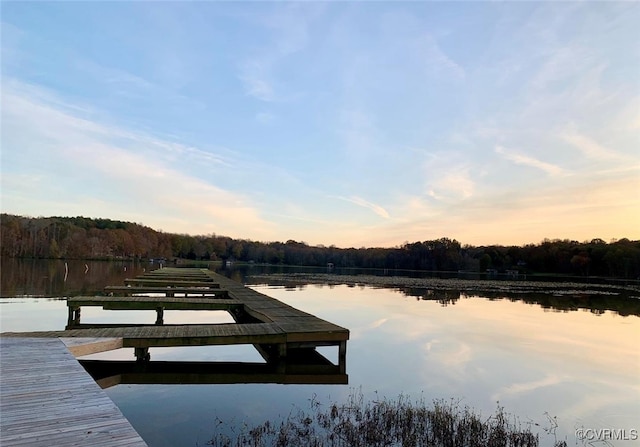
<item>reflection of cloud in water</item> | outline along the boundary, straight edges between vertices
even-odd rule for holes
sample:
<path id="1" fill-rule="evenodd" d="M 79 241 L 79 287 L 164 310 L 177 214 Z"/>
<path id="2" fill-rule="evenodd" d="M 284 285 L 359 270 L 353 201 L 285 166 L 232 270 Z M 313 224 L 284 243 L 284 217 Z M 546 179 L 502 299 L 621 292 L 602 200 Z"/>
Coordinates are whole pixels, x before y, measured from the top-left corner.
<path id="1" fill-rule="evenodd" d="M 439 363 L 442 368 L 447 374 L 460 380 L 464 380 L 466 376 L 471 373 L 468 369 L 472 356 L 472 351 L 469 345 L 460 341 L 433 339 L 425 344 L 426 358 L 427 362 L 434 362 Z M 436 365 L 430 364 L 430 370 Z"/>
<path id="2" fill-rule="evenodd" d="M 352 327 L 350 330 L 350 339 L 352 340 L 362 338 L 366 333 L 379 328 L 389 321 L 389 318 L 382 318 L 375 320 L 371 323 L 365 324 L 359 327 Z"/>
<path id="3" fill-rule="evenodd" d="M 623 423 L 628 420 L 630 428 L 637 425 L 638 415 L 640 415 L 640 402 L 637 398 L 637 392 L 639 387 L 628 387 L 624 383 L 614 388 L 610 383 L 607 388 L 607 392 L 602 392 L 602 387 L 598 392 L 588 393 L 580 393 L 579 400 L 575 401 L 570 405 L 562 409 L 558 416 L 563 418 L 568 421 L 577 421 L 577 425 L 583 421 L 585 425 L 609 421 L 607 427 L 611 427 L 624 428 Z M 635 411 L 621 411 L 624 407 L 628 408 L 625 404 L 635 408 Z M 597 420 L 592 416 L 597 414 Z"/>
<path id="4" fill-rule="evenodd" d="M 369 327 L 370 329 L 374 329 L 379 327 L 386 323 L 389 319 L 390 318 L 383 318 L 373 322 Z"/>
<path id="5" fill-rule="evenodd" d="M 361 322 L 358 326 L 350 325 L 350 339 L 353 340 L 361 338 L 365 335 L 369 337 L 375 334 L 379 336 L 386 336 L 395 343 L 421 343 L 425 337 L 429 337 L 441 327 L 437 324 L 427 319 L 418 320 L 411 313 L 411 309 L 397 312 L 391 310 L 382 312 L 389 316 L 378 318 L 378 312 L 367 317 L 367 321 Z"/>
<path id="6" fill-rule="evenodd" d="M 516 383 L 503 387 L 496 393 L 492 395 L 491 400 L 498 401 L 507 396 L 512 396 L 530 392 L 541 388 L 556 385 L 568 379 L 568 377 L 563 377 L 553 374 L 552 375 L 548 375 L 542 379 L 528 382 Z"/>

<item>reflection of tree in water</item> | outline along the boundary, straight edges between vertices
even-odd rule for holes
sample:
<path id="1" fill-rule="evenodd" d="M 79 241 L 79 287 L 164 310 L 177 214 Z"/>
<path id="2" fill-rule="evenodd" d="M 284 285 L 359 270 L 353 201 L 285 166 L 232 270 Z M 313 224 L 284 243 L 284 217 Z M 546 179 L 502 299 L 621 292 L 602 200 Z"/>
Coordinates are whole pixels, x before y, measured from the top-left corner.
<path id="1" fill-rule="evenodd" d="M 414 297 L 418 300 L 433 301 L 439 302 L 442 306 L 453 305 L 461 298 L 461 292 L 456 290 L 423 289 L 411 288 L 402 288 L 398 290 L 408 296 Z"/>
<path id="2" fill-rule="evenodd" d="M 640 316 L 640 299 L 623 295 L 613 294 L 609 295 L 601 294 L 596 295 L 588 294 L 559 293 L 555 294 L 545 293 L 520 293 L 510 294 L 506 292 L 479 292 L 475 294 L 463 293 L 457 290 L 445 290 L 417 288 L 395 288 L 408 296 L 414 297 L 418 300 L 435 301 L 444 306 L 456 304 L 458 300 L 467 298 L 483 298 L 491 300 L 500 300 L 505 299 L 515 302 L 519 301 L 554 311 L 561 312 L 566 312 L 582 310 L 587 310 L 596 315 L 601 315 L 610 310 L 622 316 Z"/>
<path id="3" fill-rule="evenodd" d="M 455 289 L 456 285 L 430 280 L 438 285 L 429 287 L 404 286 L 381 283 L 374 286 L 392 289 L 424 301 L 435 301 L 444 306 L 453 305 L 460 299 L 476 297 L 492 300 L 505 299 L 538 305 L 545 309 L 564 312 L 586 310 L 598 315 L 610 310 L 622 316 L 640 316 L 640 293 L 632 289 L 614 288 L 604 285 L 583 285 L 588 289 L 580 290 L 576 284 L 557 283 L 543 291 L 535 289 L 552 283 L 532 283 L 527 285 L 523 282 L 513 283 L 518 285 L 517 289 L 502 282 L 480 281 L 459 281 L 460 287 L 470 287 L 475 284 L 485 287 L 499 286 L 502 290 L 489 290 Z M 91 261 L 67 260 L 68 274 L 65 282 L 65 260 L 42 260 L 1 258 L 0 292 L 2 297 L 21 296 L 49 296 L 54 297 L 101 294 L 106 285 L 122 284 L 125 278 L 136 276 L 144 271 L 159 267 L 153 264 L 128 261 Z M 260 276 L 249 276 L 244 270 L 220 271 L 238 282 L 286 287 L 291 290 L 301 290 L 309 285 L 332 288 L 339 285 L 363 288 L 370 287 L 367 277 L 332 275 L 305 274 L 304 277 L 290 273 Z M 377 281 L 392 281 L 391 277 L 381 278 Z M 412 278 L 394 278 L 410 281 Z M 85 274 L 86 264 L 89 268 Z"/>
<path id="4" fill-rule="evenodd" d="M 331 288 L 341 285 L 351 288 L 363 288 L 370 287 L 391 289 L 423 301 L 435 301 L 444 306 L 455 305 L 458 300 L 468 298 L 483 298 L 491 300 L 500 300 L 505 299 L 537 305 L 549 310 L 563 312 L 587 310 L 599 316 L 609 310 L 623 316 L 640 316 L 640 300 L 636 288 L 627 288 L 597 284 L 554 283 L 546 282 L 535 283 L 492 281 L 455 280 L 449 282 L 437 279 L 428 281 L 435 284 L 430 287 L 403 286 L 392 282 L 414 281 L 410 278 L 398 277 L 376 277 L 288 273 L 290 274 L 260 274 L 242 277 L 244 283 L 284 287 L 290 290 L 301 290 L 308 285 Z M 451 283 L 458 283 L 464 290 L 453 288 Z"/>
<path id="5" fill-rule="evenodd" d="M 23 296 L 45 296 L 56 297 L 74 295 L 92 295 L 102 293 L 104 286 L 110 284 L 122 284 L 125 278 L 133 277 L 154 267 L 146 263 L 127 261 L 37 260 L 30 259 L 2 258 L 0 291 L 2 297 Z"/>
<path id="6" fill-rule="evenodd" d="M 622 296 L 590 295 L 577 295 L 563 296 L 539 294 L 537 295 L 522 297 L 519 299 L 529 304 L 536 304 L 546 309 L 551 309 L 557 311 L 565 312 L 581 310 L 588 310 L 594 314 L 599 315 L 603 314 L 607 311 L 612 311 L 622 316 L 640 316 L 640 299 Z"/>

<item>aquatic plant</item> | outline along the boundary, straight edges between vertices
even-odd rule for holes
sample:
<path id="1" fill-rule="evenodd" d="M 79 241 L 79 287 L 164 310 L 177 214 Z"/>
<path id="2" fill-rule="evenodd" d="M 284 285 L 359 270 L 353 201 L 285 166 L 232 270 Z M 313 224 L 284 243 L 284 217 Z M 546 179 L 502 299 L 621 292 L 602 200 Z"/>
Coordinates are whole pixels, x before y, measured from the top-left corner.
<path id="1" fill-rule="evenodd" d="M 318 447 L 416 447 L 424 446 L 435 447 L 538 447 L 539 435 L 531 431 L 531 424 L 523 427 L 516 418 L 505 412 L 503 407 L 498 406 L 494 414 L 485 418 L 467 406 L 462 407 L 457 401 L 437 400 L 428 405 L 424 400 L 413 401 L 401 394 L 397 399 L 383 398 L 366 402 L 361 392 L 350 393 L 346 403 L 322 405 L 313 397 L 309 410 L 295 408 L 283 421 L 277 422 L 268 420 L 254 427 L 244 426 L 240 432 L 229 435 L 218 430 L 207 444 L 216 447 L 259 447 L 266 446 L 289 447 L 305 446 Z M 555 447 L 567 446 L 562 442 L 554 441 Z M 219 428 L 225 425 L 219 419 Z"/>

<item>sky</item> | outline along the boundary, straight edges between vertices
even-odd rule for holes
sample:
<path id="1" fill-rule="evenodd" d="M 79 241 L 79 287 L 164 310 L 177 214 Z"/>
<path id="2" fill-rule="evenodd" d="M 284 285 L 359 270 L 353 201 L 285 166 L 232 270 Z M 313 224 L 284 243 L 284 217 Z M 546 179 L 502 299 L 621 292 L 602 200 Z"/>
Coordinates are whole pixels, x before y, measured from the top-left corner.
<path id="1" fill-rule="evenodd" d="M 93 2 L 1 2 L 1 212 L 31 216 L 88 216 L 137 222 L 165 232 L 225 236 L 268 242 L 294 240 L 341 247 L 387 247 L 446 237 L 471 245 L 540 243 L 543 239 L 640 239 L 640 2 L 266 2 Z"/>

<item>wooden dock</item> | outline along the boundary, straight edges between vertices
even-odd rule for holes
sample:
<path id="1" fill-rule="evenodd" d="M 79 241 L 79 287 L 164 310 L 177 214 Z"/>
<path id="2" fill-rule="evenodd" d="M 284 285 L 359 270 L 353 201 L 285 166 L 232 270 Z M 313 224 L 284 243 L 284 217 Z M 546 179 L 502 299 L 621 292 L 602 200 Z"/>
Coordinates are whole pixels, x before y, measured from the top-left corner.
<path id="1" fill-rule="evenodd" d="M 110 337 L 123 338 L 123 347 L 133 347 L 140 361 L 149 359 L 149 347 L 221 345 L 226 344 L 253 344 L 267 361 L 285 358 L 289 349 L 314 349 L 319 346 L 337 346 L 339 350 L 339 363 L 345 370 L 346 356 L 346 344 L 349 337 L 348 330 L 290 306 L 206 269 L 194 269 L 166 268 L 144 275 L 142 279 L 126 279 L 129 284 L 150 284 L 136 286 L 134 296 L 117 297 L 113 296 L 81 297 L 68 298 L 69 311 L 67 328 L 63 331 L 48 331 L 24 333 L 2 333 L 3 337 Z M 81 310 L 82 306 L 100 306 L 106 309 L 156 309 L 157 319 L 155 325 L 82 325 L 81 320 Z M 237 323 L 208 325 L 163 325 L 163 311 L 170 310 L 227 310 Z M 162 297 L 141 295 L 145 293 L 155 293 L 159 288 L 158 284 L 167 285 L 160 290 L 185 290 L 189 288 L 212 287 L 225 292 L 227 298 L 209 297 L 182 297 L 168 296 Z M 106 292 L 114 292 L 114 287 L 107 287 Z"/>
<path id="2" fill-rule="evenodd" d="M 77 361 L 60 339 L 9 338 L 1 337 L 0 345 L 0 445 L 4 447 L 15 446 L 95 446 L 142 447 L 147 445 L 124 417 L 117 407 Z"/>
<path id="3" fill-rule="evenodd" d="M 0 334 L 2 358 L 0 445 L 54 445 L 143 446 L 144 442 L 87 372 L 104 387 L 120 383 L 279 383 L 347 383 L 346 366 L 346 348 L 349 330 L 292 307 L 206 269 L 166 268 L 125 280 L 125 286 L 107 286 L 105 296 L 75 297 L 67 299 L 68 318 L 66 330 Z M 161 347 L 222 345 L 251 343 L 266 360 L 266 364 L 225 364 L 198 362 L 150 362 L 149 348 Z M 99 306 L 107 310 L 145 309 L 157 311 L 157 322 L 152 325 L 82 324 L 81 307 Z M 226 310 L 236 322 L 223 324 L 164 325 L 163 310 Z M 86 370 L 73 357 L 117 348 L 134 348 L 136 362 L 81 361 Z M 315 350 L 320 346 L 337 346 L 338 362 L 335 366 Z"/>

